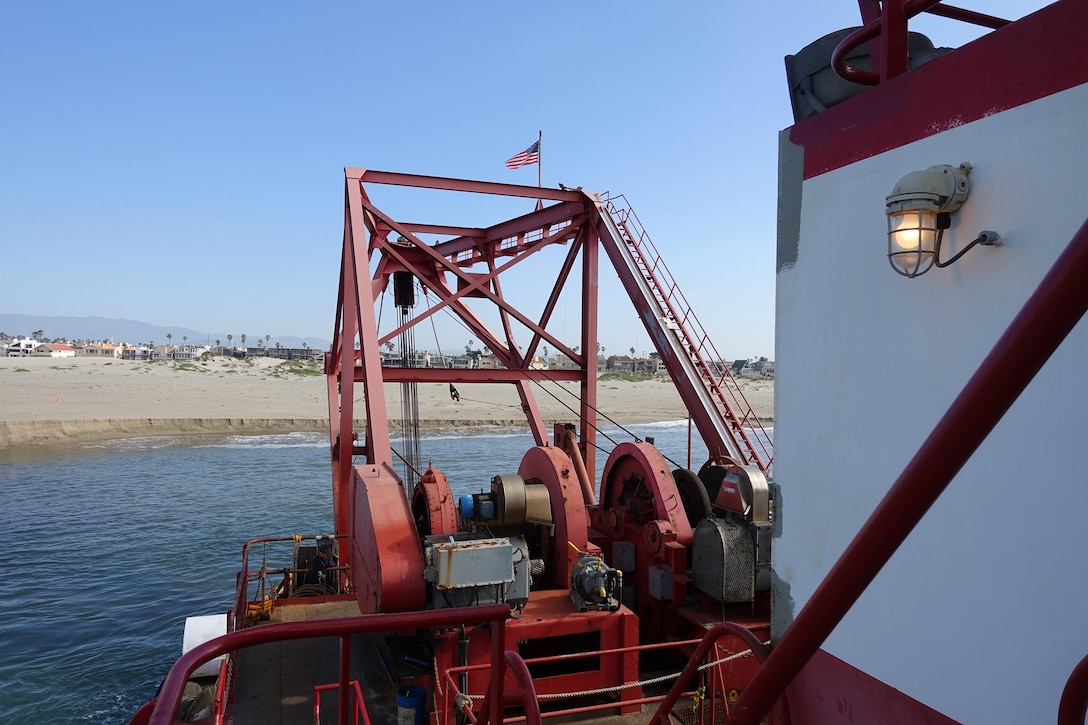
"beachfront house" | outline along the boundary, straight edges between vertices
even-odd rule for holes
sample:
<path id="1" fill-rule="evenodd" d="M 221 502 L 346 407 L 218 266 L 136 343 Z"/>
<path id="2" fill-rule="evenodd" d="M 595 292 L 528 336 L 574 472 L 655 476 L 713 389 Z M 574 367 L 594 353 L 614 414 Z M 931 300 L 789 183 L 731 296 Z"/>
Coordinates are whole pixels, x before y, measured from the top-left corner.
<path id="1" fill-rule="evenodd" d="M 27 338 L 21 338 L 17 339 L 8 339 L 4 353 L 6 357 L 25 357 L 31 355 L 33 349 L 41 344 L 34 340 Z"/>
<path id="2" fill-rule="evenodd" d="M 634 371 L 634 360 L 628 356 L 615 356 L 608 356 L 607 363 L 607 369 L 614 372 L 625 373 L 630 373 Z"/>
<path id="3" fill-rule="evenodd" d="M 75 349 L 69 343 L 41 343 L 32 349 L 31 356 L 36 357 L 51 357 L 55 358 L 68 357 L 75 357 Z"/>
<path id="4" fill-rule="evenodd" d="M 745 359 L 739 359 L 734 361 L 731 369 L 734 376 L 750 375 L 754 372 L 751 366 L 752 361 Z"/>
<path id="5" fill-rule="evenodd" d="M 775 378 L 775 365 L 774 361 L 770 361 L 765 358 L 761 358 L 751 365 L 752 369 L 754 373 L 764 377 L 771 378 Z"/>
<path id="6" fill-rule="evenodd" d="M 173 355 L 173 359 L 180 360 L 193 360 L 198 358 L 211 349 L 206 345 L 193 345 L 183 344 L 175 349 Z"/>
<path id="7" fill-rule="evenodd" d="M 281 346 L 277 347 L 270 347 L 264 348 L 263 356 L 285 360 L 298 360 L 323 359 L 324 351 L 312 348 L 291 348 Z M 383 365 L 390 364 L 386 362 L 385 354 L 383 352 Z M 358 351 L 356 351 L 356 360 L 358 360 Z M 223 354 L 230 354 L 228 349 Z M 396 357 L 399 362 L 399 353 Z M 401 364 L 397 361 L 396 365 Z"/>
<path id="8" fill-rule="evenodd" d="M 107 358 L 121 358 L 122 354 L 122 345 L 110 343 L 88 343 L 75 348 L 75 356 L 80 357 Z"/>
<path id="9" fill-rule="evenodd" d="M 551 363 L 551 369 L 562 370 L 575 370 L 579 369 L 579 365 L 572 359 L 566 355 L 561 353 L 556 354 Z"/>

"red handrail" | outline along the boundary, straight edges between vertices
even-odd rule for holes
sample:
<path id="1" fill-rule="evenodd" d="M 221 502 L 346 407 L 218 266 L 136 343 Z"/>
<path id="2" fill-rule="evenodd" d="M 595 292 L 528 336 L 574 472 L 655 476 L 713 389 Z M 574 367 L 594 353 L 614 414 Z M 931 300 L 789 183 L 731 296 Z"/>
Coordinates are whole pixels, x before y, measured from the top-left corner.
<path id="1" fill-rule="evenodd" d="M 483 717 L 479 720 L 479 725 L 487 725 L 491 722 L 502 723 L 502 719 L 490 720 L 491 703 L 497 696 L 501 701 L 501 706 L 507 706 L 518 705 L 524 710 L 524 721 L 530 725 L 541 725 L 541 715 L 534 685 L 525 660 L 515 651 L 505 651 L 504 656 L 505 666 L 510 669 L 518 686 L 516 689 L 507 690 L 500 693 L 489 691 L 482 704 Z"/>
<path id="2" fill-rule="evenodd" d="M 761 662 L 767 661 L 768 653 L 767 647 L 750 631 L 741 625 L 730 622 L 721 622 L 710 628 L 700 641 L 680 675 L 674 683 L 666 697 L 662 700 L 650 721 L 650 725 L 669 725 L 672 721 L 670 713 L 687 685 L 692 680 L 708 653 L 718 640 L 726 636 L 733 636 L 741 640 Z M 782 702 L 775 720 L 776 725 L 788 725 L 789 721 L 788 707 Z"/>
<path id="3" fill-rule="evenodd" d="M 242 548 L 242 558 L 241 567 L 236 576 L 236 593 L 234 606 L 232 611 L 234 627 L 243 626 L 246 620 L 246 615 L 248 600 L 248 587 L 251 575 L 248 568 L 248 561 L 250 549 L 257 544 L 295 542 L 296 536 L 281 536 L 279 537 L 268 537 L 253 539 L 244 544 Z M 315 535 L 301 536 L 301 540 L 317 539 Z M 346 535 L 342 534 L 333 537 L 339 540 L 346 540 Z M 337 570 L 343 570 L 347 567 L 339 566 Z"/>
<path id="4" fill-rule="evenodd" d="M 348 677 L 343 666 L 350 654 L 350 635 L 394 630 L 491 623 L 492 662 L 501 662 L 505 644 L 505 621 L 511 613 L 505 603 L 475 607 L 369 615 L 334 619 L 266 624 L 258 627 L 235 631 L 200 644 L 182 656 L 172 667 L 162 685 L 149 720 L 150 725 L 171 725 L 186 682 L 193 671 L 203 663 L 221 655 L 248 647 L 270 642 L 331 636 L 341 637 L 341 692 L 346 696 Z M 496 692 L 501 689 L 505 667 L 492 667 L 491 687 Z M 492 722 L 501 722 L 501 698 L 493 698 Z M 346 724 L 347 707 L 340 707 L 341 722 Z"/>
<path id="5" fill-rule="evenodd" d="M 905 42 L 905 24 L 907 20 L 925 12 L 985 27 L 996 29 L 1008 25 L 1010 21 L 981 13 L 943 4 L 938 0 L 885 0 L 885 14 L 895 11 L 893 16 L 898 23 L 902 23 L 904 27 L 884 28 L 883 17 L 877 17 L 843 39 L 832 53 L 832 67 L 841 78 L 862 85 L 875 86 L 896 74 L 887 75 L 855 68 L 846 64 L 846 55 L 864 43 L 889 33 L 900 32 Z M 906 60 L 905 56 L 901 61 L 904 71 Z M 905 44 L 901 50 L 906 53 Z"/>
<path id="6" fill-rule="evenodd" d="M 356 702 L 356 707 L 351 709 L 353 716 L 352 725 L 358 725 L 361 714 L 364 725 L 371 725 L 371 721 L 358 680 L 352 680 L 348 683 L 352 693 L 354 693 Z M 320 705 L 321 692 L 337 689 L 338 691 L 341 689 L 339 683 L 331 683 L 333 684 L 319 685 L 314 687 L 314 723 L 321 723 Z"/>
<path id="7" fill-rule="evenodd" d="M 1088 224 L 1086 220 L 952 405 L 793 622 L 737 702 L 727 724 L 758 723 L 849 610 L 985 438 L 989 434 L 1088 309 Z"/>

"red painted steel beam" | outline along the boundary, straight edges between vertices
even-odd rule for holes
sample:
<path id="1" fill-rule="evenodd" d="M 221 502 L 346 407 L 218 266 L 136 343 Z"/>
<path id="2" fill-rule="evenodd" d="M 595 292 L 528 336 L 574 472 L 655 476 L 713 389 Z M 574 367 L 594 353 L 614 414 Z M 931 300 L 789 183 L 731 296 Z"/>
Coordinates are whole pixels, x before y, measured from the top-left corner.
<path id="1" fill-rule="evenodd" d="M 553 239 L 544 234 L 545 243 L 554 243 L 563 239 L 569 232 L 573 233 L 584 219 L 588 204 L 567 202 L 548 207 L 517 218 L 505 221 L 484 230 L 479 234 L 468 233 L 460 237 L 437 243 L 433 247 L 441 254 L 448 257 L 475 248 L 481 239 L 491 243 L 503 240 L 513 236 L 528 234 L 537 231 L 545 232 L 553 225 L 569 221 L 570 225 L 559 232 Z M 404 225 L 410 229 L 413 225 Z M 542 242 L 533 242 L 534 245 Z"/>
<path id="2" fill-rule="evenodd" d="M 939 3 L 924 11 L 930 14 L 993 29 L 998 29 L 1010 24 L 1009 20 L 941 3 Z"/>
<path id="3" fill-rule="evenodd" d="M 907 18 L 904 7 L 904 0 L 885 0 L 882 4 L 882 27 L 880 47 L 881 53 L 879 68 L 881 83 L 906 72 L 908 67 Z"/>
<path id="4" fill-rule="evenodd" d="M 582 301 L 581 324 L 582 337 L 581 342 L 584 376 L 580 380 L 580 429 L 581 449 L 585 467 L 589 471 L 596 472 L 597 436 L 597 392 L 596 377 L 597 363 L 599 291 L 598 281 L 600 253 L 600 243 L 595 229 L 587 227 L 583 247 L 581 290 Z"/>
<path id="5" fill-rule="evenodd" d="M 545 219 L 535 219 L 524 223 L 514 220 L 495 226 L 483 239 L 484 245 L 476 244 L 483 254 L 486 249 L 491 250 L 491 255 L 497 258 L 517 254 L 528 248 L 553 244 L 566 244 L 577 232 L 579 227 L 587 222 L 588 216 L 582 206 L 572 212 L 571 207 L 577 206 L 569 203 L 550 207 L 534 214 L 544 215 Z M 452 257 L 471 248 L 473 240 L 457 238 L 436 244 L 435 249 L 445 255 Z M 523 241 L 515 246 L 501 246 L 505 241 L 512 238 L 519 238 Z M 539 234 L 539 238 L 524 242 L 525 237 Z M 551 226 L 564 225 L 553 232 Z M 556 210 L 554 214 L 549 213 L 552 209 Z"/>
<path id="6" fill-rule="evenodd" d="M 576 237 L 575 243 L 571 245 L 558 272 L 556 281 L 543 309 L 538 323 L 539 331 L 534 333 L 526 350 L 527 359 L 531 359 L 535 354 L 543 333 L 563 292 L 573 266 L 582 247 L 582 245 Z M 551 343 L 557 348 L 557 352 L 561 352 L 574 360 L 577 356 L 573 350 L 555 339 Z"/>
<path id="7" fill-rule="evenodd" d="M 739 699 L 727 723 L 758 723 L 830 634 L 982 442 L 1088 310 L 1088 224 L 1086 220 L 965 387 L 775 647 L 769 658 Z"/>
<path id="8" fill-rule="evenodd" d="M 345 289 L 357 311 L 360 341 L 366 342 L 378 339 L 377 323 L 372 302 L 368 294 L 364 305 L 360 295 L 363 279 L 369 280 L 369 255 L 363 253 L 357 237 L 365 226 L 372 228 L 364 219 L 364 200 L 361 187 L 349 179 L 346 181 L 349 224 L 348 230 L 350 245 L 345 251 Z M 362 366 L 367 426 L 366 437 L 368 463 L 392 468 L 393 462 L 390 447 L 390 437 L 382 378 L 380 350 L 377 346 L 362 344 L 359 353 Z M 355 370 L 354 334 L 342 340 L 341 370 Z M 349 388 L 345 407 L 345 396 L 341 394 L 342 421 L 341 431 L 352 429 L 351 405 L 353 398 Z M 348 446 L 341 445 L 341 452 Z"/>
<path id="9" fill-rule="evenodd" d="M 392 367 L 384 367 L 384 382 L 455 383 L 515 383 L 522 380 L 545 382 L 556 381 L 579 381 L 585 376 L 578 370 L 489 369 L 417 368 Z M 361 372 L 356 367 L 356 377 L 361 378 Z"/>
<path id="10" fill-rule="evenodd" d="M 470 241 L 480 239 L 485 237 L 485 230 L 482 228 L 478 228 L 407 222 L 402 222 L 403 226 L 418 234 L 430 234 L 443 236 L 466 237 Z"/>
<path id="11" fill-rule="evenodd" d="M 463 272 L 435 251 L 432 247 L 413 237 L 409 231 L 376 208 L 368 205 L 368 211 L 413 242 L 414 248 L 421 251 L 430 258 L 441 268 L 464 280 L 467 288 L 473 288 L 479 291 L 494 304 L 511 315 L 530 330 L 538 331 L 555 344 L 559 344 L 555 338 L 539 328 L 532 320 L 505 301 L 502 297 L 483 286 L 480 279 L 473 279 L 465 276 Z M 397 253 L 395 245 L 386 244 L 383 248 L 385 253 L 395 258 L 407 267 L 412 268 L 405 258 Z M 528 257 L 528 252 L 507 263 L 493 274 L 499 274 Z M 459 290 L 459 296 L 463 296 L 465 290 Z M 369 339 L 378 340 L 376 334 Z"/>
<path id="12" fill-rule="evenodd" d="M 272 623 L 228 633 L 198 645 L 182 656 L 171 668 L 162 685 L 149 721 L 151 725 L 171 725 L 187 679 L 196 668 L 216 657 L 252 646 L 274 642 L 330 636 L 340 637 L 366 633 L 446 626 L 491 623 L 491 637 L 493 653 L 497 650 L 498 658 L 492 661 L 504 661 L 501 654 L 505 649 L 505 628 L 503 624 L 510 614 L 510 608 L 503 603 L 476 607 L 420 611 L 295 622 Z M 503 667 L 494 667 L 492 685 L 497 678 L 501 688 Z M 347 683 L 341 681 L 340 686 L 345 687 Z"/>
<path id="13" fill-rule="evenodd" d="M 579 191 L 571 191 L 531 186 L 440 177 L 346 167 L 345 172 L 348 178 L 357 180 L 363 183 L 413 187 L 433 189 L 559 201 L 584 201 L 584 194 Z"/>
<path id="14" fill-rule="evenodd" d="M 525 249 L 516 257 L 499 268 L 492 269 L 486 274 L 468 276 L 440 256 L 436 256 L 432 247 L 417 239 L 412 239 L 413 247 L 405 248 L 386 243 L 381 244 L 381 253 L 392 258 L 406 270 L 421 279 L 427 279 L 427 270 L 422 268 L 420 264 L 433 263 L 454 275 L 464 281 L 464 286 L 452 292 L 442 279 L 442 284 L 432 283 L 431 288 L 442 302 L 378 339 L 379 345 L 393 338 L 449 305 L 454 311 L 507 367 L 518 368 L 514 350 L 503 344 L 473 312 L 459 301 L 473 291 L 478 291 L 493 303 L 501 313 L 509 313 L 530 331 L 542 337 L 561 351 L 571 352 L 564 344 L 506 301 L 501 292 L 488 289 L 487 281 L 497 282 L 498 276 L 520 263 L 542 248 L 537 246 Z M 405 254 L 410 250 L 423 253 L 418 261 Z M 380 286 L 375 282 L 374 290 Z"/>

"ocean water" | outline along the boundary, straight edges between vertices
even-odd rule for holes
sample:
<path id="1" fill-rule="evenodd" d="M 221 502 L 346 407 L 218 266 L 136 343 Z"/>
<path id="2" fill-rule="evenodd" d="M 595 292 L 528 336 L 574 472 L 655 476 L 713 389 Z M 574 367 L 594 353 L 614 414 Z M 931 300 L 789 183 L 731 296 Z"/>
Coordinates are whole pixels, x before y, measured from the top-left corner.
<path id="1" fill-rule="evenodd" d="M 328 444 L 324 434 L 291 434 L 274 436 L 145 438 L 45 449 L 0 449 L 0 529 L 7 543 L 0 551 L 0 723 L 124 723 L 151 696 L 180 652 L 185 617 L 224 612 L 231 606 L 242 544 L 257 537 L 331 533 L 331 489 Z M 486 489 L 493 475 L 514 473 L 532 438 L 527 433 L 473 433 L 422 436 L 422 455 L 446 473 L 455 494 Z M 653 436 L 657 447 L 679 466 L 687 465 L 688 429 L 686 420 L 628 427 L 638 437 Z M 696 469 L 706 454 L 697 436 L 692 458 Z M 607 431 L 618 442 L 632 438 L 620 431 Z M 608 456 L 600 452 L 599 468 Z"/>

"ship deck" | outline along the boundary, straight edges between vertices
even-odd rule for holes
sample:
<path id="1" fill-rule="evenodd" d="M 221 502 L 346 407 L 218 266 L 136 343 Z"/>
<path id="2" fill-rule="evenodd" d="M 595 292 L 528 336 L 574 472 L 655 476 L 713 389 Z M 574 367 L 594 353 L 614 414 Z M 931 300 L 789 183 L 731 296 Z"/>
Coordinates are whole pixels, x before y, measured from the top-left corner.
<path id="1" fill-rule="evenodd" d="M 315 686 L 338 683 L 339 637 L 322 637 L 308 639 L 277 641 L 240 650 L 237 657 L 235 696 L 231 712 L 234 722 L 289 725 L 314 723 Z M 403 661 L 409 659 L 381 634 L 351 636 L 351 678 L 360 684 L 370 722 L 397 722 L 396 691 L 412 681 L 406 669 Z M 276 607 L 267 623 L 309 621 L 358 615 L 358 606 L 353 597 L 340 600 L 287 604 Z M 638 712 L 628 715 L 585 712 L 575 715 L 544 717 L 548 723 L 593 723 L 597 725 L 625 725 L 647 722 L 656 709 L 656 703 L 647 703 Z M 325 692 L 320 699 L 320 723 L 337 722 L 338 700 L 334 689 Z M 672 711 L 677 722 L 695 722 L 690 700 L 683 701 Z M 646 676 L 662 675 L 663 671 L 642 674 Z"/>
<path id="2" fill-rule="evenodd" d="M 239 651 L 233 716 L 234 722 L 279 725 L 314 724 L 314 687 L 338 682 L 339 639 L 330 637 L 281 641 L 252 647 Z M 389 664 L 383 638 L 378 635 L 356 635 L 351 638 L 351 679 L 360 682 L 371 722 L 396 722 L 396 691 L 399 684 Z M 296 622 L 358 615 L 358 604 L 352 598 L 344 601 L 327 601 L 311 604 L 295 604 L 279 607 L 273 613 L 270 622 Z M 329 691 L 321 699 L 321 722 L 337 722 L 338 704 L 335 691 Z"/>

